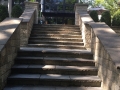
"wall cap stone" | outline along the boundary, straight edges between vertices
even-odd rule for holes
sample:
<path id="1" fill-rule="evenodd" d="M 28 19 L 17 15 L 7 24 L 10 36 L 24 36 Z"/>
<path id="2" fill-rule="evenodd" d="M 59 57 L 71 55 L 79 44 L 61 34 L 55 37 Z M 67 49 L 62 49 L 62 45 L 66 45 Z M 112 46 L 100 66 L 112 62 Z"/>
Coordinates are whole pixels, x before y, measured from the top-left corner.
<path id="1" fill-rule="evenodd" d="M 91 18 L 87 12 L 81 12 L 79 13 L 81 18 L 82 22 L 86 24 L 86 23 L 90 23 L 90 22 L 94 23 L 93 19 Z"/>
<path id="2" fill-rule="evenodd" d="M 32 16 L 35 11 L 35 9 L 25 9 L 23 13 L 19 18 L 23 19 L 22 23 L 23 22 L 29 22 Z"/>
<path id="3" fill-rule="evenodd" d="M 18 27 L 20 24 L 22 20 L 23 19 L 17 18 L 7 18 L 1 22 L 0 25 L 0 50 L 2 50 L 3 46 L 4 45 L 5 45 L 10 38 L 14 32 Z"/>
<path id="4" fill-rule="evenodd" d="M 74 10 L 76 10 L 76 7 L 79 6 L 84 6 L 88 7 L 88 4 L 85 4 L 75 3 Z"/>

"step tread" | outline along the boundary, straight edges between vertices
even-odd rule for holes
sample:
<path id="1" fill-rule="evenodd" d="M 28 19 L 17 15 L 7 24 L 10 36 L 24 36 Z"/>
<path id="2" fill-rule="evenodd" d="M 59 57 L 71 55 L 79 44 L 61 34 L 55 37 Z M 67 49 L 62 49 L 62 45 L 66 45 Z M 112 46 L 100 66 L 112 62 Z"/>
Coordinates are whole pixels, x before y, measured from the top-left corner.
<path id="1" fill-rule="evenodd" d="M 61 61 L 61 60 L 66 61 L 71 61 L 69 62 L 76 61 L 81 61 L 79 62 L 83 61 L 90 62 L 96 62 L 92 59 L 88 59 L 78 58 L 64 58 L 60 57 L 62 58 L 58 57 L 44 57 L 46 58 L 40 57 L 16 57 L 16 60 L 27 59 L 31 60 L 30 59 L 36 60 L 34 59 L 41 60 L 48 60 Z"/>
<path id="2" fill-rule="evenodd" d="M 31 35 L 37 35 L 42 36 L 46 35 L 50 36 L 48 35 L 55 36 L 53 35 L 64 36 L 82 36 L 80 35 L 67 34 L 49 34 L 51 33 L 46 34 L 42 34 L 38 33 L 40 34 L 35 34 L 31 33 Z"/>
<path id="3" fill-rule="evenodd" d="M 54 32 L 61 32 L 59 33 L 64 32 L 80 32 L 80 30 L 73 30 L 75 29 L 69 30 L 64 29 L 60 30 L 53 31 L 47 30 L 32 30 L 32 32 L 45 32 L 49 33 Z"/>
<path id="4" fill-rule="evenodd" d="M 54 48 L 56 49 L 50 48 L 45 48 L 31 47 L 20 47 L 20 51 L 31 51 L 36 52 L 34 51 L 47 52 L 59 52 L 63 53 L 61 52 L 66 53 L 76 53 L 80 54 L 87 53 L 85 54 L 89 53 L 87 54 L 92 54 L 91 51 L 87 50 L 75 49 L 64 49 Z"/>
<path id="5" fill-rule="evenodd" d="M 28 46 L 31 45 L 32 46 L 33 45 L 44 46 L 42 45 L 47 46 L 62 46 L 71 47 L 69 46 L 74 47 L 85 47 L 82 45 L 64 45 L 56 44 L 58 45 L 54 44 L 28 44 Z"/>
<path id="6" fill-rule="evenodd" d="M 50 70 L 48 69 L 52 70 L 50 69 L 56 70 L 60 69 L 65 70 L 73 70 L 86 71 L 96 70 L 98 69 L 93 66 L 67 66 L 53 65 L 15 65 L 11 68 L 14 69 L 28 69 L 32 68 L 37 69 L 46 69 Z"/>
<path id="7" fill-rule="evenodd" d="M 58 41 L 54 40 L 50 41 L 52 40 L 29 40 L 30 43 L 31 41 L 34 42 L 54 42 L 52 43 L 56 42 L 60 42 L 69 43 L 80 43 L 82 42 L 77 42 L 65 40 L 66 41 L 60 40 Z"/>
<path id="8" fill-rule="evenodd" d="M 45 79 L 50 80 L 65 80 L 72 81 L 70 80 L 74 81 L 72 80 L 86 81 L 96 81 L 101 82 L 101 79 L 97 76 L 92 76 L 86 75 L 88 76 L 73 75 L 67 75 L 53 74 L 13 74 L 9 76 L 8 79 L 35 79 L 39 80 L 37 79 L 43 80 L 47 80 Z"/>
<path id="9" fill-rule="evenodd" d="M 22 86 L 23 85 L 19 86 L 21 85 L 18 86 L 12 85 L 10 87 L 10 85 L 6 87 L 2 90 L 102 90 L 102 88 L 100 87 L 59 87 L 55 86 L 57 87 L 53 86 L 46 86 L 32 85 L 34 86 L 30 85 L 26 85 Z"/>
<path id="10" fill-rule="evenodd" d="M 34 39 L 38 38 L 43 39 L 67 39 L 74 40 L 79 39 L 77 40 L 82 40 L 82 38 L 69 38 L 57 37 L 30 37 L 30 39 Z"/>

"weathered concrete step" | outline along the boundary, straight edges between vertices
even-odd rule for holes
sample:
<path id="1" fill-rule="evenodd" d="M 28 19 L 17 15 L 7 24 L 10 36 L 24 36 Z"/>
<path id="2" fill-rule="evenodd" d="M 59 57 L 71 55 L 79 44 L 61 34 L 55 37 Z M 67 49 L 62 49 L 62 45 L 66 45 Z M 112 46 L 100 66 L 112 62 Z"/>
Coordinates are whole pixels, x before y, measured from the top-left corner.
<path id="1" fill-rule="evenodd" d="M 78 86 L 93 87 L 100 87 L 101 85 L 101 81 L 98 76 L 88 76 L 72 75 L 68 75 L 52 74 L 14 74 L 8 77 L 8 84 L 11 85 L 39 85 L 54 86 Z"/>
<path id="2" fill-rule="evenodd" d="M 54 27 L 52 28 L 56 27 L 59 28 L 72 27 L 80 27 L 77 25 L 50 25 L 46 24 L 48 25 L 32 25 L 35 27 Z"/>
<path id="3" fill-rule="evenodd" d="M 12 68 L 12 74 L 16 73 L 27 74 L 54 74 L 69 75 L 97 75 L 97 68 L 96 68 L 93 66 L 81 66 L 83 67 L 77 66 L 66 66 L 52 65 L 31 65 L 33 64 L 29 65 L 22 65 L 16 64 L 18 65 L 14 65 Z"/>
<path id="4" fill-rule="evenodd" d="M 29 64 L 36 65 L 54 65 L 69 66 L 95 66 L 95 64 L 94 60 L 90 59 L 75 58 L 65 58 L 51 57 L 43 57 L 45 58 L 41 57 L 18 57 L 15 59 L 15 63 L 17 64 L 21 64 L 28 65 L 28 64 L 31 65 Z"/>
<path id="5" fill-rule="evenodd" d="M 58 25 L 54 24 L 50 24 L 44 25 L 35 24 L 32 26 L 37 27 L 58 27 L 56 28 L 61 27 L 61 28 L 68 27 L 80 27 L 77 25 L 60 25 L 56 24 Z"/>
<path id="6" fill-rule="evenodd" d="M 33 37 L 29 38 L 29 41 L 33 41 L 32 40 L 36 41 L 40 41 L 44 40 L 49 41 L 62 41 L 60 42 L 65 41 L 70 41 L 74 42 L 72 41 L 77 42 L 83 42 L 83 39 L 79 39 L 73 38 L 75 39 L 69 38 L 44 38 L 36 37 Z"/>
<path id="7" fill-rule="evenodd" d="M 42 32 L 40 31 L 49 32 L 81 32 L 80 29 L 81 28 L 33 28 L 32 30 L 33 32 L 36 31 Z"/>
<path id="8" fill-rule="evenodd" d="M 83 46 L 85 44 L 77 45 L 62 45 L 58 44 L 60 45 L 54 44 L 29 44 L 26 46 L 31 47 L 36 47 L 49 48 L 55 48 L 68 49 L 85 49 L 83 50 L 87 49 Z"/>
<path id="9" fill-rule="evenodd" d="M 33 28 L 32 32 L 49 32 L 47 33 L 56 32 L 64 33 L 67 32 L 82 32 L 78 29 L 60 29 L 56 30 L 58 29 L 55 30 L 51 28 L 52 29 L 48 28 L 47 30 L 47 28 L 42 30 L 40 29 L 36 29 L 38 28 L 34 29 Z"/>
<path id="10" fill-rule="evenodd" d="M 50 37 L 48 38 L 52 37 L 56 38 L 54 37 L 60 38 L 58 37 L 62 38 L 60 37 L 65 38 L 82 38 L 82 36 L 81 35 L 77 35 L 67 34 L 32 34 L 31 32 L 31 37 L 46 37 L 46 38 Z"/>
<path id="11" fill-rule="evenodd" d="M 43 40 L 29 40 L 28 44 L 54 44 L 67 45 L 83 45 L 83 42 L 78 42 L 66 41 L 59 41 L 53 40 L 55 41 Z"/>
<path id="12" fill-rule="evenodd" d="M 54 31 L 56 32 L 49 31 L 51 32 L 41 31 L 33 31 L 30 33 L 35 34 L 68 34 L 77 35 L 81 35 L 81 32 L 73 32 L 75 31 L 69 32 L 58 32 Z"/>
<path id="13" fill-rule="evenodd" d="M 20 86 L 16 85 L 12 85 L 10 86 L 11 85 L 7 86 L 2 90 L 102 90 L 102 88 L 100 87 L 70 87 L 72 86 L 67 87 L 63 87 L 51 86 L 47 86 L 33 85 L 18 85 Z"/>
<path id="14" fill-rule="evenodd" d="M 59 40 L 77 40 L 78 41 L 83 39 L 81 38 L 69 38 L 57 37 L 31 37 L 28 39 L 33 40 L 37 39 L 42 40 L 46 39 Z"/>
<path id="15" fill-rule="evenodd" d="M 80 50 L 76 49 L 61 49 L 57 48 L 53 49 L 49 48 L 50 49 L 46 48 L 42 48 L 30 47 L 21 47 L 19 51 L 18 52 L 18 56 L 23 56 L 30 57 L 28 56 L 37 57 L 45 57 L 43 58 L 48 57 L 62 57 L 69 58 L 67 57 L 71 58 L 69 57 L 74 58 L 79 58 L 92 59 L 93 57 L 93 55 L 90 51 L 86 50 L 82 50 L 78 49 Z"/>

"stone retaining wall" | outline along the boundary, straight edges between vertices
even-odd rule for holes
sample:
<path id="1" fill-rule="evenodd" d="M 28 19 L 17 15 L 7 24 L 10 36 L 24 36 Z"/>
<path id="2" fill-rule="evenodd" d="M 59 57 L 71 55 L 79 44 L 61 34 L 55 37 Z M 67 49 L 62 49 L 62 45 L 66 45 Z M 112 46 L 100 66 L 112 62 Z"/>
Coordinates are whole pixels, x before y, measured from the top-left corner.
<path id="1" fill-rule="evenodd" d="M 113 30 L 108 26 L 104 23 L 97 23 L 93 22 L 93 21 L 87 13 L 79 13 L 80 17 L 79 18 L 79 24 L 83 34 L 84 34 L 84 39 L 87 45 L 84 46 L 91 46 L 91 52 L 93 53 L 95 62 L 98 69 L 98 75 L 102 80 L 102 85 L 103 90 L 119 90 L 120 88 L 120 77 L 119 73 L 120 63 L 120 39 L 119 35 L 116 34 L 114 30 Z M 87 42 L 88 41 L 90 42 Z"/>
<path id="2" fill-rule="evenodd" d="M 19 51 L 20 46 L 26 46 L 28 42 L 28 39 L 30 35 L 30 33 L 32 29 L 33 24 L 35 21 L 34 16 L 35 18 L 35 9 L 25 9 L 25 10 L 21 16 L 19 17 L 21 18 L 10 18 L 12 19 L 8 18 L 4 20 L 4 21 L 0 23 L 0 90 L 2 90 L 2 89 L 5 85 L 7 81 L 6 81 L 9 74 L 10 74 L 12 65 L 14 64 L 14 60 L 17 54 L 18 49 Z"/>
<path id="3" fill-rule="evenodd" d="M 23 20 L 21 24 L 21 27 L 20 34 L 21 32 L 20 37 L 21 37 L 20 40 L 20 46 L 26 46 L 28 44 L 28 40 L 32 29 L 33 23 L 35 23 L 35 9 L 25 9 L 25 11 L 23 13 L 19 18 L 22 18 Z"/>
<path id="4" fill-rule="evenodd" d="M 6 83 L 6 80 L 8 76 L 9 75 L 11 70 L 10 70 L 12 65 L 14 64 L 14 58 L 15 58 L 17 54 L 17 50 L 19 49 L 20 45 L 20 24 L 22 20 L 23 19 L 18 19 L 12 18 L 10 19 L 8 18 L 6 19 L 2 22 L 0 24 L 0 90 L 2 90 L 2 89 Z"/>

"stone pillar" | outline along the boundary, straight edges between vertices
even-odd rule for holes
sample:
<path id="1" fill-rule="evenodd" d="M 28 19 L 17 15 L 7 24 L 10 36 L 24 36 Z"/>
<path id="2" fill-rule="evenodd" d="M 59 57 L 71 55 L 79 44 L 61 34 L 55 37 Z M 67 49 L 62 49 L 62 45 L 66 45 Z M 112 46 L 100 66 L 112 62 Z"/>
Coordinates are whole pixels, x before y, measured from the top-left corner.
<path id="1" fill-rule="evenodd" d="M 25 5 L 25 9 L 35 9 L 36 10 L 35 15 L 35 24 L 38 24 L 38 19 L 39 7 L 39 2 L 27 2 L 26 0 Z"/>
<path id="2" fill-rule="evenodd" d="M 11 17 L 12 5 L 12 0 L 8 0 L 8 9 L 9 17 Z"/>
<path id="3" fill-rule="evenodd" d="M 79 13 L 82 13 L 87 12 L 88 4 L 82 4 L 76 3 L 75 6 L 75 25 L 79 25 Z"/>

